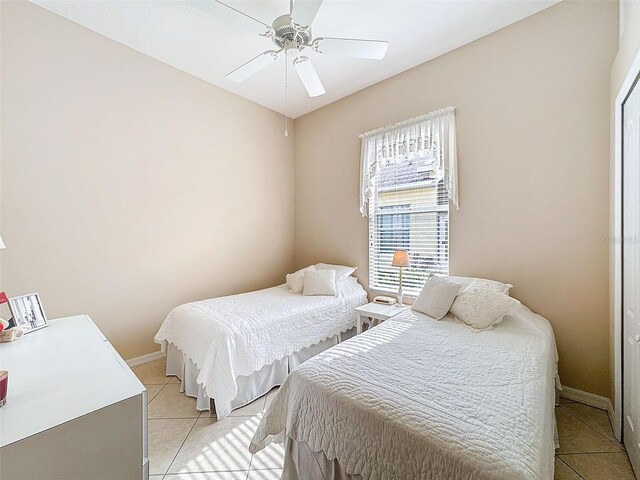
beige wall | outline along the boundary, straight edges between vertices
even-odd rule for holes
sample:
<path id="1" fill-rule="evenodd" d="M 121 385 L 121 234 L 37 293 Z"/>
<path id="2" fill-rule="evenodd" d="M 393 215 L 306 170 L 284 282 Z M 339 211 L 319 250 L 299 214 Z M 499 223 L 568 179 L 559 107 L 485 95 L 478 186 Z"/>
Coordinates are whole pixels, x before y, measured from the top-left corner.
<path id="1" fill-rule="evenodd" d="M 278 284 L 293 265 L 293 137 L 283 138 L 282 116 L 206 83 L 101 36 L 29 3 L 2 2 L 1 10 L 2 104 L 1 166 L 2 236 L 9 248 L 2 252 L 2 286 L 11 296 L 39 290 L 49 317 L 88 313 L 126 359 L 158 350 L 151 340 L 169 310 L 182 302 Z"/>
<path id="2" fill-rule="evenodd" d="M 610 131 L 611 135 L 610 148 L 610 232 L 611 239 L 615 236 L 614 221 L 614 200 L 615 182 L 614 170 L 615 160 L 614 156 L 615 138 L 615 102 L 618 94 L 633 62 L 640 49 L 640 1 L 630 1 L 626 0 L 623 7 L 624 13 L 621 28 L 622 35 L 619 40 L 619 49 L 611 68 L 610 113 Z M 610 352 L 611 366 L 614 361 L 613 331 L 614 313 L 614 250 L 615 242 L 611 242 L 610 257 L 610 323 L 611 343 Z M 610 387 L 612 395 L 615 390 L 614 381 L 614 372 L 612 367 L 610 382 Z"/>
<path id="3" fill-rule="evenodd" d="M 359 133 L 451 105 L 456 106 L 459 160 L 460 211 L 451 210 L 450 265 L 451 274 L 481 276 L 513 283 L 513 295 L 552 321 L 558 342 L 561 377 L 565 385 L 609 397 L 608 259 L 609 127 L 609 69 L 617 48 L 617 6 L 615 2 L 563 2 L 529 18 L 296 120 L 295 177 L 295 246 L 297 267 L 321 260 L 359 265 L 359 280 L 367 282 L 367 221 L 358 214 Z"/>
<path id="4" fill-rule="evenodd" d="M 182 302 L 273 285 L 291 268 L 294 246 L 293 137 L 283 138 L 281 116 L 185 74 L 31 4 L 0 1 L 1 115 L 0 155 L 2 235 L 9 247 L 2 254 L 1 286 L 11 295 L 40 291 L 49 317 L 88 312 L 127 359 L 156 350 L 151 338 L 169 309 Z M 614 92 L 640 43 L 638 9 L 632 9 L 609 83 L 609 68 L 617 48 L 617 10 L 614 2 L 565 2 L 295 121 L 295 262 L 298 267 L 318 260 L 358 264 L 360 281 L 367 281 L 367 221 L 358 215 L 359 133 L 450 105 L 457 107 L 461 211 L 451 211 L 451 274 L 484 276 L 514 283 L 513 295 L 550 319 L 556 332 L 561 358 L 561 374 L 564 384 L 609 397 L 610 391 L 607 271 L 609 111 L 610 91 Z"/>

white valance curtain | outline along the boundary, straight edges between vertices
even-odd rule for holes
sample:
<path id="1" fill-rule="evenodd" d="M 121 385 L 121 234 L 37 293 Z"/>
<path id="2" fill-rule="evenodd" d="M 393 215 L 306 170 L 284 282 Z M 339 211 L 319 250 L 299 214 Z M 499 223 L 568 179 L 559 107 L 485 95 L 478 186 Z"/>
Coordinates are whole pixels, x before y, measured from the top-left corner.
<path id="1" fill-rule="evenodd" d="M 390 159 L 408 159 L 426 156 L 430 159 L 438 181 L 444 179 L 447 187 L 449 200 L 458 208 L 456 136 L 455 127 L 455 107 L 449 107 L 389 126 L 380 128 L 360 135 L 362 140 L 360 182 L 360 211 L 363 216 L 367 216 L 368 203 L 375 191 L 377 170 L 380 161 Z"/>

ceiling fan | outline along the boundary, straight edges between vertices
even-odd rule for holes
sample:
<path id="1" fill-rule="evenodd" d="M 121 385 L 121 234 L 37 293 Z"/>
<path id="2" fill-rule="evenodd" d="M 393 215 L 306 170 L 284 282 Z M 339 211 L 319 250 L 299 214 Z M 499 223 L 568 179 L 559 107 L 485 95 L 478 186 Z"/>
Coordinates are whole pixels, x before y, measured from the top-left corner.
<path id="1" fill-rule="evenodd" d="M 228 5 L 216 0 L 186 0 L 188 4 L 238 27 L 261 36 L 271 39 L 278 49 L 265 51 L 229 73 L 225 78 L 237 82 L 242 82 L 277 60 L 284 51 L 287 58 L 292 58 L 295 69 L 309 96 L 314 97 L 326 93 L 323 84 L 309 58 L 301 53 L 308 49 L 323 54 L 379 60 L 385 56 L 388 44 L 386 41 L 320 37 L 314 38 L 311 32 L 311 25 L 321 5 L 323 0 L 291 0 L 290 13 L 276 18 L 270 26 Z"/>

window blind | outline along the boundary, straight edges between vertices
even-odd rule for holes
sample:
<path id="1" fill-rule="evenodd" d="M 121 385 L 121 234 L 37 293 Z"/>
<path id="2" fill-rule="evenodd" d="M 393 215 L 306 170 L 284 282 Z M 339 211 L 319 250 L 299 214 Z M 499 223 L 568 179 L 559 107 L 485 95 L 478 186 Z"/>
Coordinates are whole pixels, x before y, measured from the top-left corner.
<path id="1" fill-rule="evenodd" d="M 411 266 L 403 269 L 403 289 L 406 294 L 417 295 L 421 289 L 430 273 L 448 274 L 449 252 L 448 244 L 449 202 L 445 179 L 438 180 L 429 158 L 423 157 L 409 160 L 403 159 L 390 159 L 378 165 L 374 194 L 369 202 L 369 286 L 373 291 L 394 292 L 398 291 L 399 269 L 391 266 L 394 250 L 408 250 Z"/>
<path id="2" fill-rule="evenodd" d="M 454 106 L 362 134 L 360 212 L 369 218 L 369 288 L 374 291 L 397 293 L 399 281 L 399 268 L 390 266 L 395 250 L 405 250 L 409 252 L 410 266 L 403 269 L 403 289 L 406 294 L 418 295 L 430 273 L 448 274 L 449 258 L 449 201 L 458 207 L 457 182 L 457 162 Z"/>

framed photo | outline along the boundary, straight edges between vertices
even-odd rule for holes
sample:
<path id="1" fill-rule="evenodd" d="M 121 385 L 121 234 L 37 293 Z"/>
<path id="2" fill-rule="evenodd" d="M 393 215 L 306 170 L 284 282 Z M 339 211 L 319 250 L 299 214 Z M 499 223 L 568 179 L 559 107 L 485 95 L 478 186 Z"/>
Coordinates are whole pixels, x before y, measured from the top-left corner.
<path id="1" fill-rule="evenodd" d="M 38 293 L 9 298 L 9 305 L 15 324 L 23 328 L 24 332 L 28 333 L 35 330 L 46 327 L 48 324 L 46 316 Z"/>

